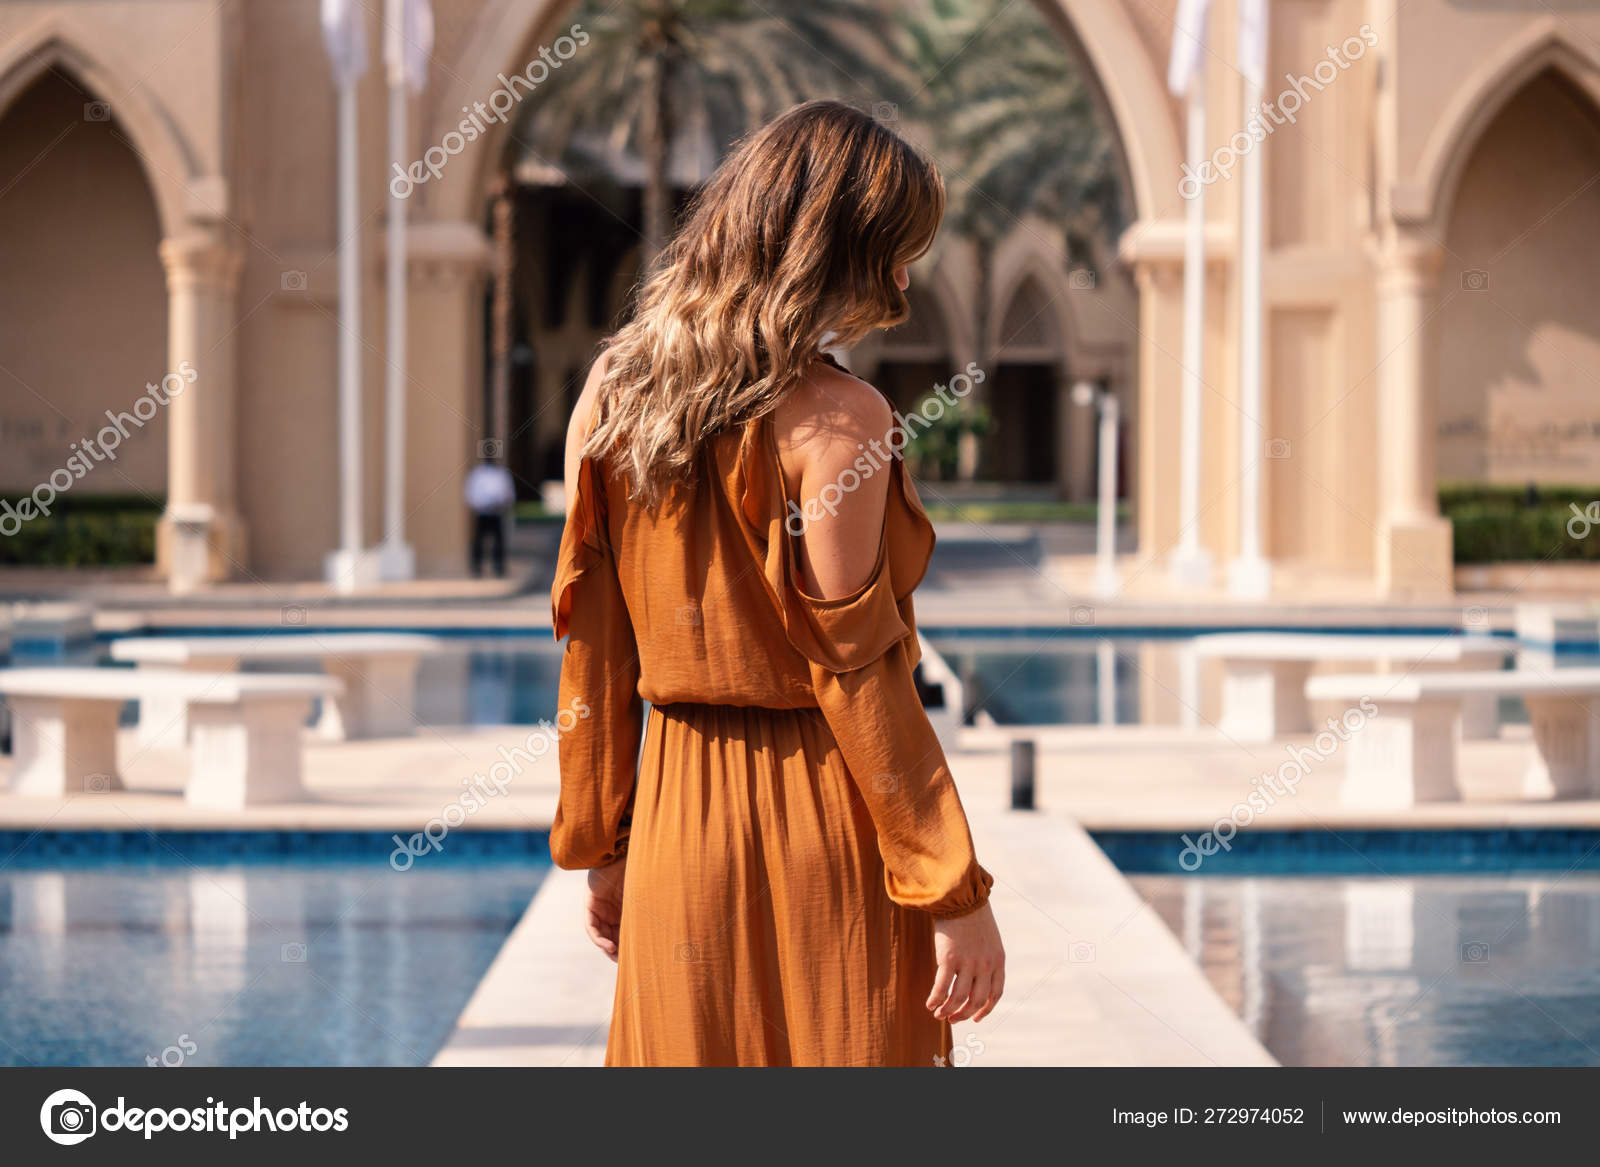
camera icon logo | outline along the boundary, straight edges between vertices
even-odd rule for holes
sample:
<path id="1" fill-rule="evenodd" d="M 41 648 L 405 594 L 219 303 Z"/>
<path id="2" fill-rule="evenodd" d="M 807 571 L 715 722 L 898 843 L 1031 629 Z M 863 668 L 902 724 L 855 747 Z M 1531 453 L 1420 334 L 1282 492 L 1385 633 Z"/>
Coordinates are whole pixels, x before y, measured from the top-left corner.
<path id="1" fill-rule="evenodd" d="M 1291 442 L 1287 439 L 1279 438 L 1271 438 L 1265 443 L 1264 456 L 1270 460 L 1281 460 L 1290 459 L 1292 452 Z"/>
<path id="2" fill-rule="evenodd" d="M 498 459 L 502 457 L 504 452 L 504 444 L 502 440 L 490 438 L 479 441 L 478 446 L 478 454 L 480 459 Z"/>
<path id="3" fill-rule="evenodd" d="M 108 103 L 101 101 L 95 101 L 84 104 L 84 121 L 89 122 L 106 122 L 111 120 L 111 109 Z"/>
<path id="4" fill-rule="evenodd" d="M 307 958 L 307 945 L 303 942 L 290 942 L 281 945 L 280 958 L 283 963 L 305 963 Z"/>
<path id="5" fill-rule="evenodd" d="M 1070 272 L 1068 279 L 1069 289 L 1073 291 L 1091 291 L 1095 289 L 1097 284 L 1097 276 L 1094 270 L 1086 268 L 1079 268 Z"/>
<path id="6" fill-rule="evenodd" d="M 286 270 L 281 273 L 280 281 L 281 289 L 286 292 L 306 292 L 308 285 L 308 277 L 306 272 L 299 270 Z"/>
<path id="7" fill-rule="evenodd" d="M 84 1093 L 70 1089 L 62 1089 L 50 1094 L 41 1106 L 40 1121 L 44 1133 L 52 1142 L 62 1145 L 76 1145 L 94 1135 L 97 1129 L 97 1107 Z"/>
<path id="8" fill-rule="evenodd" d="M 1479 291 L 1486 290 L 1489 286 L 1489 272 L 1479 269 L 1470 269 L 1462 271 L 1461 284 L 1463 291 Z"/>

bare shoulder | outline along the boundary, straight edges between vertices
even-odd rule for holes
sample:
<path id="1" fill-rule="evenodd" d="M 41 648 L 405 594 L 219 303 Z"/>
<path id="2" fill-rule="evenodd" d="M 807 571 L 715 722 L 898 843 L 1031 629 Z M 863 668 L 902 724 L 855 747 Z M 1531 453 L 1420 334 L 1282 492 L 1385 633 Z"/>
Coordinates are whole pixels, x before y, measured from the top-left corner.
<path id="1" fill-rule="evenodd" d="M 852 593 L 871 574 L 885 519 L 889 482 L 881 452 L 895 422 L 888 401 L 871 385 L 837 369 L 821 364 L 774 412 L 774 426 L 788 498 L 804 520 L 799 536 L 799 566 L 806 591 L 827 600 Z"/>
<path id="2" fill-rule="evenodd" d="M 872 441 L 883 441 L 895 424 L 888 400 L 872 385 L 846 372 L 819 362 L 801 384 L 781 403 L 774 415 L 775 432 L 786 471 L 801 474 L 829 469 L 840 470 L 850 465 Z"/>

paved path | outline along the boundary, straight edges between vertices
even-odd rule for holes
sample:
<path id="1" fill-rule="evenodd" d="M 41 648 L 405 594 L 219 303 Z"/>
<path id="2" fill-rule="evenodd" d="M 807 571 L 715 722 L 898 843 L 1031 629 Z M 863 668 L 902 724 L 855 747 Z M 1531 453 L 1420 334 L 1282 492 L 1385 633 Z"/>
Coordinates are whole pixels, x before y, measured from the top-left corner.
<path id="1" fill-rule="evenodd" d="M 956 1027 L 957 1059 L 973 1065 L 1266 1065 L 1273 1060 L 1216 993 L 1152 909 L 1144 903 L 1076 823 L 1063 812 L 1015 813 L 991 808 L 997 762 L 963 758 L 957 769 L 975 778 L 968 805 L 979 851 L 998 877 L 992 898 L 1008 951 L 1007 996 L 989 1020 Z M 485 977 L 435 1065 L 597 1065 L 602 1059 L 615 979 L 613 966 L 588 944 L 580 925 L 584 882 L 583 873 L 553 872 Z"/>

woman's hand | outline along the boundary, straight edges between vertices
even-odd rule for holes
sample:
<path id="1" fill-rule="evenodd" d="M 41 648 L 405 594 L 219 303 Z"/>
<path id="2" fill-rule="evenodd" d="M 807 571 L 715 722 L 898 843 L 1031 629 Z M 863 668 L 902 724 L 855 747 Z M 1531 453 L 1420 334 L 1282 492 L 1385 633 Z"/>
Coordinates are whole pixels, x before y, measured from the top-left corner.
<path id="1" fill-rule="evenodd" d="M 604 867 L 589 869 L 588 874 L 587 916 L 585 929 L 592 942 L 615 963 L 617 958 L 627 855 Z"/>
<path id="2" fill-rule="evenodd" d="M 970 1019 L 977 1023 L 987 1016 L 998 1002 L 1003 992 L 1005 955 L 1000 935 L 989 903 L 961 917 L 936 919 L 934 929 L 937 975 L 926 1006 L 936 1017 L 954 1022 Z"/>

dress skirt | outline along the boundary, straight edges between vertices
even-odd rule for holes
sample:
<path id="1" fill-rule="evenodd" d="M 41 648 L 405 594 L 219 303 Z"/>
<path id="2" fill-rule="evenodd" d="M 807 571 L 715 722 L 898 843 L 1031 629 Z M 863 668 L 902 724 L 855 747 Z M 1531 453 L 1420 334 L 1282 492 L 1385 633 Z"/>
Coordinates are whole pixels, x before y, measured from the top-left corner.
<path id="1" fill-rule="evenodd" d="M 936 1066 L 950 1055 L 951 1028 L 924 1007 L 935 976 L 932 914 L 898 905 L 888 896 L 875 826 L 821 710 L 680 704 L 651 707 L 645 732 L 633 809 L 618 957 L 618 979 L 606 1059 L 610 1066 L 866 1066 Z"/>

